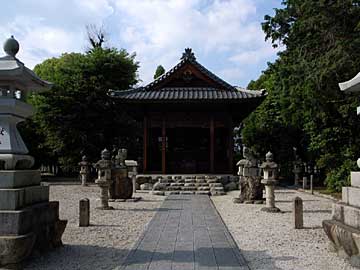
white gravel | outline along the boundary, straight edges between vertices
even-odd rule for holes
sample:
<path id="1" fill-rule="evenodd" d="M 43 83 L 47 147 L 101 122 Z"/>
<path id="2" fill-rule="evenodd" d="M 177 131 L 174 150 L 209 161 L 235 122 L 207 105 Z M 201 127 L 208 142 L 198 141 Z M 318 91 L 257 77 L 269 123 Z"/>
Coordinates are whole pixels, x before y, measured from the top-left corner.
<path id="1" fill-rule="evenodd" d="M 355 269 L 329 249 L 329 241 L 321 226 L 322 220 L 331 218 L 331 200 L 300 192 L 293 190 L 276 190 L 276 206 L 281 209 L 284 213 L 270 213 L 259 211 L 264 205 L 234 204 L 232 198 L 238 196 L 239 191 L 234 191 L 225 196 L 211 197 L 216 207 L 237 243 L 249 265 L 250 269 L 255 270 L 265 269 L 268 270 L 316 270 L 320 269 L 331 270 L 350 270 Z M 304 205 L 304 229 L 297 230 L 293 229 L 292 199 L 297 196 L 302 197 Z"/>
<path id="2" fill-rule="evenodd" d="M 135 196 L 141 196 L 143 200 L 136 202 L 118 202 L 110 203 L 116 210 L 106 211 L 94 209 L 101 203 L 97 199 L 100 192 L 98 186 L 83 187 L 79 185 L 52 185 L 50 188 L 50 199 L 60 201 L 60 219 L 68 219 L 68 224 L 62 238 L 64 246 L 48 253 L 40 257 L 34 258 L 25 263 L 25 269 L 37 270 L 44 269 L 58 270 L 63 269 L 71 270 L 74 269 L 89 270 L 96 269 L 113 269 L 121 265 L 122 261 L 145 228 L 148 223 L 156 212 L 156 210 L 161 204 L 164 197 L 158 196 L 154 196 L 144 193 L 136 193 Z M 79 205 L 79 200 L 83 198 L 90 198 L 90 227 L 78 227 Z"/>

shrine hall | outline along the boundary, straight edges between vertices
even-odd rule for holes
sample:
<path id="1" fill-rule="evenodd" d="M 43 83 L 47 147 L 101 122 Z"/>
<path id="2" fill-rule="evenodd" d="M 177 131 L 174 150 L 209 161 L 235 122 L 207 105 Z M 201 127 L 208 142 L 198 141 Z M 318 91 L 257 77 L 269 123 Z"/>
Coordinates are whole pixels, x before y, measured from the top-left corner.
<path id="1" fill-rule="evenodd" d="M 233 133 L 234 127 L 238 126 L 243 119 L 259 106 L 266 96 L 266 90 L 248 90 L 233 86 L 223 80 L 211 72 L 199 63 L 191 49 L 186 49 L 181 58 L 179 63 L 167 72 L 144 87 L 127 90 L 110 90 L 109 95 L 117 100 L 119 106 L 125 105 L 130 115 L 143 124 L 143 173 L 161 174 L 234 174 L 234 161 L 233 156 L 234 150 Z"/>

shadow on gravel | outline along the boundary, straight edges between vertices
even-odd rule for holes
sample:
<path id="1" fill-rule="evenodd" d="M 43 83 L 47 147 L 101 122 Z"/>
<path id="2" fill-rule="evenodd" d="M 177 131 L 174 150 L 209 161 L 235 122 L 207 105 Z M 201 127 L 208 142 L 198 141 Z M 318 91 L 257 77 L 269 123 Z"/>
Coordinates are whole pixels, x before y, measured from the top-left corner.
<path id="1" fill-rule="evenodd" d="M 274 202 L 279 203 L 293 203 L 293 200 L 277 200 Z M 303 202 L 319 202 L 319 200 L 309 200 L 303 199 Z"/>
<path id="2" fill-rule="evenodd" d="M 103 247 L 88 245 L 64 245 L 64 246 L 56 249 L 42 255 L 32 255 L 29 259 L 24 262 L 24 270 L 49 270 L 47 269 L 56 270 L 77 270 L 112 269 L 119 267 L 129 251 L 128 249 L 120 249 Z"/>
<path id="3" fill-rule="evenodd" d="M 296 266 L 296 262 L 299 258 L 292 256 L 281 256 L 273 257 L 265 250 L 253 251 L 241 250 L 241 252 L 244 256 L 250 268 L 250 269 L 267 270 L 281 270 L 284 268 L 280 268 L 276 266 L 276 262 L 281 261 L 293 261 L 294 268 Z"/>
<path id="4" fill-rule="evenodd" d="M 304 226 L 302 229 L 314 230 L 319 229 L 323 229 L 323 227 L 321 226 Z"/>
<path id="5" fill-rule="evenodd" d="M 305 210 L 302 212 L 307 213 L 327 213 L 331 214 L 332 212 L 332 210 Z"/>
<path id="6" fill-rule="evenodd" d="M 175 211 L 179 211 L 183 209 L 173 208 L 156 208 L 152 209 L 134 208 L 114 208 L 114 209 L 110 211 L 125 211 L 142 212 L 160 212 Z"/>

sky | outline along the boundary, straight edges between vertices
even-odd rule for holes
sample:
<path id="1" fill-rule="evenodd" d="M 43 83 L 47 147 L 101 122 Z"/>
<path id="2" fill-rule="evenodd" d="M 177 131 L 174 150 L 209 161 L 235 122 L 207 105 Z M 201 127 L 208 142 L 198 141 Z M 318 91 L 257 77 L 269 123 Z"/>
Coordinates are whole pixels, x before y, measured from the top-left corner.
<path id="1" fill-rule="evenodd" d="M 162 65 L 167 71 L 178 63 L 184 49 L 188 47 L 192 48 L 198 61 L 218 76 L 233 85 L 246 87 L 250 80 L 256 80 L 267 66 L 267 62 L 272 62 L 276 59 L 278 51 L 272 48 L 270 42 L 265 42 L 265 36 L 261 29 L 261 24 L 265 14 L 274 15 L 274 8 L 281 8 L 281 0 L 12 0 L 2 4 L 0 12 L 0 42 L 4 41 L 13 34 L 20 44 L 20 51 L 17 56 L 27 66 L 31 68 L 48 58 L 57 57 L 66 52 L 84 52 L 88 46 L 86 38 L 86 25 L 93 24 L 103 27 L 107 35 L 106 46 L 126 49 L 130 53 L 136 52 L 136 60 L 140 62 L 139 76 L 141 85 L 151 82 L 157 66 Z"/>

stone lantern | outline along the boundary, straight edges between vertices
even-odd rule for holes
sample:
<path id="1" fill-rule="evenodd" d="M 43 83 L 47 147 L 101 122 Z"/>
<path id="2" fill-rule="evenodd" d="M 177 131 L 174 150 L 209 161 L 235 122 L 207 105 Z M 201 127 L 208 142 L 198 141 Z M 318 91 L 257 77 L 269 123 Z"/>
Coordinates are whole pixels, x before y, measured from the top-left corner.
<path id="1" fill-rule="evenodd" d="M 296 148 L 294 148 L 294 151 L 295 159 L 293 163 L 294 182 L 295 187 L 296 186 L 299 186 L 300 174 L 302 171 L 302 162 L 297 152 Z"/>
<path id="2" fill-rule="evenodd" d="M 19 263 L 31 254 L 34 250 L 45 251 L 61 245 L 61 237 L 67 224 L 67 220 L 59 220 L 59 202 L 49 202 L 49 187 L 40 185 L 41 180 L 40 171 L 31 169 L 35 160 L 28 154 L 28 150 L 17 128 L 17 124 L 32 116 L 34 112 L 34 108 L 23 100 L 31 92 L 38 92 L 51 88 L 51 83 L 42 80 L 32 71 L 25 66 L 16 56 L 20 48 L 19 44 L 13 36 L 4 43 L 4 49 L 6 56 L 0 58 L 0 269 L 4 265 L 10 264 L 15 265 Z"/>
<path id="3" fill-rule="evenodd" d="M 136 177 L 138 173 L 138 164 L 136 160 L 125 160 L 125 164 L 128 169 L 128 177 L 132 179 L 133 191 L 133 193 L 136 193 Z"/>
<path id="4" fill-rule="evenodd" d="M 333 204 L 332 209 L 332 220 L 324 220 L 322 224 L 334 250 L 342 257 L 348 258 L 353 266 L 360 267 L 360 190 L 360 171 L 351 172 L 351 187 L 342 187 L 342 201 Z M 339 84 L 341 90 L 347 92 L 360 93 L 360 72 L 353 79 Z M 360 115 L 360 105 L 357 109 L 357 114 Z M 360 159 L 358 159 L 357 164 L 360 168 Z"/>
<path id="5" fill-rule="evenodd" d="M 84 155 L 81 162 L 79 162 L 80 170 L 80 175 L 82 186 L 87 186 L 87 183 L 89 179 L 91 165 L 89 161 L 88 163 L 87 157 Z"/>
<path id="6" fill-rule="evenodd" d="M 279 212 L 280 210 L 279 208 L 275 207 L 275 185 L 276 185 L 278 181 L 276 179 L 278 166 L 273 160 L 273 155 L 270 151 L 266 155 L 266 161 L 261 164 L 260 167 L 263 171 L 263 180 L 261 180 L 261 183 L 265 185 L 266 199 L 266 207 L 265 207 L 260 210 L 264 211 L 269 212 Z"/>
<path id="7" fill-rule="evenodd" d="M 99 185 L 100 189 L 100 196 L 101 206 L 97 208 L 99 209 L 104 210 L 110 210 L 114 208 L 110 207 L 108 203 L 109 199 L 109 188 L 112 182 L 111 175 L 112 164 L 111 159 L 110 152 L 106 149 L 104 149 L 101 153 L 101 160 L 98 161 L 94 166 L 98 171 L 98 177 L 95 181 L 96 184 Z"/>

